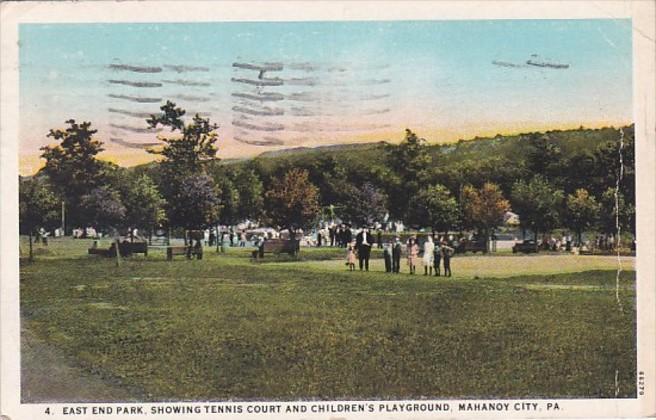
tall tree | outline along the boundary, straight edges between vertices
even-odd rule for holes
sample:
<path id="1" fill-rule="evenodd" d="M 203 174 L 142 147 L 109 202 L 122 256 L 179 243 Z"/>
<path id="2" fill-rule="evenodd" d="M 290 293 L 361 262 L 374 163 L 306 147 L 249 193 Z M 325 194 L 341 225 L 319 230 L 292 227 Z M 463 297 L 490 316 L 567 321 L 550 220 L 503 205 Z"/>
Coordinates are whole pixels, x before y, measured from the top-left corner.
<path id="1" fill-rule="evenodd" d="M 52 129 L 47 136 L 60 142 L 55 146 L 45 146 L 41 148 L 43 152 L 41 156 L 47 162 L 42 170 L 50 179 L 54 188 L 61 194 L 66 204 L 68 221 L 67 226 L 85 226 L 90 222 L 84 218 L 86 213 L 80 207 L 80 199 L 94 189 L 107 184 L 108 173 L 116 169 L 116 165 L 97 159 L 97 155 L 103 150 L 102 143 L 93 137 L 97 130 L 91 128 L 91 122 L 76 123 L 73 119 L 65 121 L 70 126 L 65 129 Z"/>
<path id="2" fill-rule="evenodd" d="M 410 201 L 407 220 L 409 224 L 421 227 L 430 226 L 435 232 L 447 232 L 457 224 L 459 215 L 459 208 L 456 200 L 451 194 L 447 188 L 442 185 L 437 184 L 421 190 Z"/>
<path id="3" fill-rule="evenodd" d="M 254 170 L 247 168 L 243 168 L 235 173 L 233 181 L 235 187 L 238 192 L 238 199 L 237 214 L 241 220 L 257 220 L 262 216 L 264 200 L 264 192 L 263 183 L 257 175 Z"/>
<path id="4" fill-rule="evenodd" d="M 150 128 L 156 128 L 162 126 L 167 128 L 176 135 L 169 137 L 160 136 L 160 140 L 164 143 L 163 148 L 150 149 L 149 152 L 163 156 L 162 166 L 173 172 L 176 177 L 182 174 L 187 174 L 203 172 L 207 163 L 211 162 L 216 160 L 218 134 L 217 133 L 218 125 L 211 123 L 209 119 L 203 118 L 196 114 L 192 119 L 191 123 L 185 123 L 184 118 L 186 111 L 169 100 L 160 107 L 161 111 L 159 115 L 153 115 L 146 121 Z"/>
<path id="5" fill-rule="evenodd" d="M 574 194 L 568 194 L 566 202 L 565 224 L 576 232 L 577 238 L 577 243 L 581 243 L 582 232 L 593 226 L 599 217 L 600 206 L 597 202 L 594 196 L 590 195 L 587 190 L 582 188 L 576 190 Z"/>
<path id="6" fill-rule="evenodd" d="M 21 233 L 29 235 L 29 261 L 33 261 L 33 238 L 37 233 L 40 228 L 49 229 L 54 228 L 58 225 L 59 219 L 59 205 L 60 201 L 50 186 L 43 177 L 37 177 L 23 178 L 19 177 L 19 229 Z"/>
<path id="7" fill-rule="evenodd" d="M 386 157 L 390 171 L 386 177 L 389 186 L 388 196 L 390 200 L 391 217 L 405 219 L 410 198 L 416 194 L 422 184 L 427 181 L 430 173 L 431 159 L 425 139 L 419 137 L 409 129 L 406 129 L 403 141 L 398 145 L 388 145 Z"/>
<path id="8" fill-rule="evenodd" d="M 520 220 L 520 226 L 524 229 L 530 229 L 534 234 L 536 242 L 540 233 L 545 233 L 558 226 L 561 220 L 561 214 L 563 209 L 564 199 L 564 194 L 562 190 L 558 189 L 543 177 L 539 175 L 537 175 L 527 182 L 523 180 L 516 182 L 513 187 L 511 195 L 512 204 L 514 211 L 518 213 Z"/>
<path id="9" fill-rule="evenodd" d="M 275 179 L 271 189 L 265 193 L 267 215 L 272 222 L 284 228 L 288 228 L 290 232 L 300 227 L 306 227 L 312 223 L 320 211 L 319 200 L 319 191 L 317 187 L 309 181 L 308 175 L 308 171 L 296 168 L 292 168 L 280 179 Z"/>
<path id="10" fill-rule="evenodd" d="M 510 202 L 504 198 L 503 194 L 498 185 L 492 183 L 486 182 L 479 190 L 469 185 L 464 187 L 462 193 L 461 204 L 463 216 L 463 223 L 465 227 L 475 228 L 485 238 L 486 246 L 492 229 L 501 224 L 505 213 L 510 210 Z"/>
<path id="11" fill-rule="evenodd" d="M 160 190 L 168 204 L 167 209 L 168 220 L 174 226 L 187 226 L 191 224 L 179 216 L 183 214 L 198 214 L 199 219 L 194 219 L 193 225 L 202 225 L 201 221 L 205 221 L 208 209 L 201 206 L 211 203 L 215 203 L 217 208 L 213 211 L 217 213 L 214 217 L 218 217 L 219 206 L 217 187 L 212 179 L 206 176 L 207 166 L 216 160 L 218 134 L 217 133 L 218 125 L 211 123 L 209 119 L 203 118 L 197 114 L 187 123 L 184 118 L 187 111 L 168 101 L 160 107 L 161 112 L 157 115 L 153 115 L 145 121 L 152 129 L 160 126 L 168 128 L 172 134 L 168 136 L 161 136 L 162 147 L 149 150 L 150 153 L 161 155 L 159 186 Z M 204 199 L 187 190 L 191 186 L 201 187 L 210 195 Z M 202 207 L 185 209 L 180 206 L 196 206 Z M 185 198 L 182 205 L 181 197 Z"/>
<path id="12" fill-rule="evenodd" d="M 214 177 L 215 182 L 217 187 L 220 191 L 220 206 L 221 208 L 219 222 L 225 225 L 234 225 L 240 222 L 239 209 L 239 203 L 240 195 L 232 179 L 226 171 L 222 171 L 220 175 Z"/>

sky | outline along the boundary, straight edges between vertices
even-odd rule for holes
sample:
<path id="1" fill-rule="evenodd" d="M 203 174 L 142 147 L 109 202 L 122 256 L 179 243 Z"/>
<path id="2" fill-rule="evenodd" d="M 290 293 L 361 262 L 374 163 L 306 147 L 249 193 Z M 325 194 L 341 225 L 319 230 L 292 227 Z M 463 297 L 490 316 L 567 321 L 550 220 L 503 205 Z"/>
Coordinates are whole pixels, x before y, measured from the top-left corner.
<path id="1" fill-rule="evenodd" d="M 631 21 L 627 19 L 589 19 L 585 20 L 488 20 L 462 21 L 268 22 L 59 24 L 21 24 L 20 29 L 20 173 L 34 173 L 41 165 L 39 147 L 53 142 L 45 136 L 51 128 L 63 128 L 67 119 L 92 122 L 105 146 L 104 157 L 127 167 L 154 158 L 143 149 L 158 142 L 158 133 L 149 131 L 144 119 L 168 99 L 192 113 L 197 112 L 219 124 L 219 156 L 226 158 L 253 156 L 268 150 L 342 143 L 401 140 L 406 127 L 432 142 L 448 142 L 463 138 L 539 130 L 626 124 L 632 121 Z"/>

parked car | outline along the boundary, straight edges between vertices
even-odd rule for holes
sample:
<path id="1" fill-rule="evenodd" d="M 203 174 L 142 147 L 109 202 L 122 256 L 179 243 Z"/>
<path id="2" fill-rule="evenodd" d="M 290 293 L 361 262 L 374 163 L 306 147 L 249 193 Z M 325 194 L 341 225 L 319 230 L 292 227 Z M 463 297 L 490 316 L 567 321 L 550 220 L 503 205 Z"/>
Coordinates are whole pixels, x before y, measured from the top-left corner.
<path id="1" fill-rule="evenodd" d="M 456 253 L 474 252 L 472 253 L 481 252 L 486 253 L 487 249 L 485 240 L 468 240 L 462 239 L 459 243 L 455 249 Z"/>
<path id="2" fill-rule="evenodd" d="M 515 253 L 520 252 L 528 254 L 529 253 L 537 253 L 538 251 L 538 247 L 535 241 L 533 240 L 524 240 L 523 242 L 517 243 L 512 247 L 512 252 Z"/>

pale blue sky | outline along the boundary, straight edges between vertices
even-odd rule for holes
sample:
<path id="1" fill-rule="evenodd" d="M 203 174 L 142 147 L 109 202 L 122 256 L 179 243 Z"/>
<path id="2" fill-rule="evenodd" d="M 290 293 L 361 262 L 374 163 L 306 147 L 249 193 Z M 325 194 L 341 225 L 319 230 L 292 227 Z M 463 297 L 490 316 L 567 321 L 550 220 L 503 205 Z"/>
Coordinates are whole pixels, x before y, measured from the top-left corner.
<path id="1" fill-rule="evenodd" d="M 65 119 L 91 120 L 104 137 L 121 135 L 125 140 L 140 142 L 153 134 L 117 133 L 116 125 L 143 126 L 143 121 L 106 111 L 111 107 L 133 112 L 155 112 L 158 103 L 138 103 L 121 97 L 177 98 L 177 102 L 193 111 L 205 111 L 223 127 L 224 150 L 243 146 L 254 153 L 262 148 L 235 143 L 234 119 L 250 117 L 237 115 L 233 108 L 244 105 L 231 95 L 242 87 L 231 78 L 257 78 L 257 74 L 232 67 L 233 62 L 278 62 L 284 64 L 284 72 L 266 72 L 266 77 L 283 77 L 286 85 L 267 89 L 285 95 L 284 115 L 274 120 L 247 120 L 256 125 L 283 124 L 286 130 L 273 133 L 291 144 L 348 141 L 352 133 L 386 137 L 408 126 L 426 130 L 426 138 L 441 131 L 465 136 L 476 131 L 533 123 L 537 126 L 631 120 L 631 20 L 596 19 L 592 20 L 510 20 L 454 21 L 207 23 L 129 24 L 24 24 L 20 26 L 20 69 L 22 154 L 36 153 L 49 128 L 61 126 Z M 136 73 L 109 69 L 109 64 L 160 67 L 159 73 Z M 565 69 L 524 65 L 535 53 L 534 61 L 570 65 Z M 128 86 L 110 81 L 161 83 L 161 87 L 151 89 Z M 177 72 L 166 64 L 202 67 L 204 71 Z M 313 86 L 287 86 L 290 79 L 313 79 Z M 292 112 L 313 112 L 313 117 L 292 117 Z M 306 94 L 308 99 L 294 102 L 293 94 Z M 266 137 L 264 132 L 251 131 L 242 135 Z M 517 67 L 494 65 L 493 61 L 521 65 Z M 305 133 L 298 127 L 313 126 Z"/>

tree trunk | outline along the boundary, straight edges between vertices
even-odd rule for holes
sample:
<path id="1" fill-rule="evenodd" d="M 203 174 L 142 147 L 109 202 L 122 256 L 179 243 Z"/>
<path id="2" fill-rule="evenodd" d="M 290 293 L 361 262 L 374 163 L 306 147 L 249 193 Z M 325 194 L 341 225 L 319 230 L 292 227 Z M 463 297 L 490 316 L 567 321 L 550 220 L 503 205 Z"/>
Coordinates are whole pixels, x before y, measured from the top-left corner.
<path id="1" fill-rule="evenodd" d="M 216 232 L 215 240 L 216 242 L 216 252 L 219 253 L 220 251 L 220 247 L 222 244 L 220 243 L 222 238 L 220 238 L 220 232 L 219 234 L 220 229 L 218 224 L 215 228 Z"/>
<path id="2" fill-rule="evenodd" d="M 28 260 L 29 262 L 33 262 L 33 238 L 32 233 L 30 230 L 28 237 L 29 235 L 29 255 Z"/>

